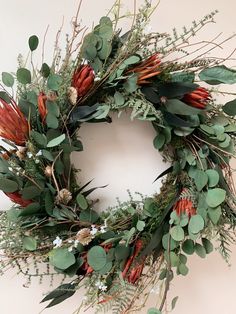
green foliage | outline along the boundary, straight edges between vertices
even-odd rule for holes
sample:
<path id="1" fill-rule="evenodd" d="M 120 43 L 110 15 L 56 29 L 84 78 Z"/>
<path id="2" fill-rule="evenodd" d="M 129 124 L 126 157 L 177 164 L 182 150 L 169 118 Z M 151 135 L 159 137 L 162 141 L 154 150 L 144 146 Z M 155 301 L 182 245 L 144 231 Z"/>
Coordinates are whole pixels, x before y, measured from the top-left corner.
<path id="1" fill-rule="evenodd" d="M 209 207 L 215 208 L 216 207 L 223 203 L 225 199 L 226 195 L 226 191 L 220 188 L 216 188 L 212 189 L 209 189 L 206 196 L 206 201 Z"/>
<path id="2" fill-rule="evenodd" d="M 35 238 L 31 237 L 24 237 L 22 241 L 23 241 L 23 248 L 26 250 L 31 251 L 35 251 L 37 248 L 37 242 Z"/>
<path id="3" fill-rule="evenodd" d="M 86 199 L 83 195 L 84 194 L 79 193 L 76 198 L 77 203 L 82 210 L 84 210 L 88 208 L 88 203 Z"/>
<path id="4" fill-rule="evenodd" d="M 103 269 L 107 263 L 107 256 L 105 251 L 102 247 L 98 246 L 93 246 L 88 252 L 88 263 L 95 271 L 99 271 Z"/>
<path id="5" fill-rule="evenodd" d="M 69 252 L 67 248 L 54 248 L 49 254 L 49 258 L 50 264 L 62 270 L 64 270 L 68 268 L 76 262 L 75 257 L 73 253 Z"/>
<path id="6" fill-rule="evenodd" d="M 3 192 L 10 193 L 17 191 L 19 187 L 17 183 L 17 182 L 14 181 L 3 177 L 1 177 L 0 180 L 0 188 Z"/>
<path id="7" fill-rule="evenodd" d="M 204 69 L 199 73 L 199 77 L 201 80 L 213 85 L 218 84 L 224 83 L 225 84 L 232 84 L 236 83 L 236 71 L 227 67 L 223 65 L 219 66 L 217 66 L 209 68 Z"/>
<path id="8" fill-rule="evenodd" d="M 236 99 L 233 100 L 228 102 L 222 107 L 222 108 L 225 113 L 230 116 L 235 116 L 236 114 Z"/>
<path id="9" fill-rule="evenodd" d="M 2 72 L 2 81 L 4 84 L 5 85 L 8 87 L 12 87 L 14 84 L 14 78 L 11 74 L 6 72 Z"/>
<path id="10" fill-rule="evenodd" d="M 19 68 L 17 71 L 16 75 L 17 77 L 18 82 L 19 82 L 24 85 L 32 83 L 31 82 L 31 73 L 28 69 L 24 68 Z"/>
<path id="11" fill-rule="evenodd" d="M 29 39 L 28 42 L 30 50 L 33 51 L 37 49 L 39 42 L 39 40 L 37 36 L 36 35 L 32 35 Z"/>
<path id="12" fill-rule="evenodd" d="M 46 147 L 49 148 L 55 147 L 61 144 L 65 139 L 65 134 L 63 134 L 53 139 L 48 142 Z"/>

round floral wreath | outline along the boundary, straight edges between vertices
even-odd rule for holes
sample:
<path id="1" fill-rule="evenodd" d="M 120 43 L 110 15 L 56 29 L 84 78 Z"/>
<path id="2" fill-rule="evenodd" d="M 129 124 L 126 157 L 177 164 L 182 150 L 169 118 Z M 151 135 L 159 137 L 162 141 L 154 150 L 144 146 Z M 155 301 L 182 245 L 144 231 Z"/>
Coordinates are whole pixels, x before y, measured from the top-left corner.
<path id="1" fill-rule="evenodd" d="M 66 54 L 62 59 L 57 37 L 54 58 L 51 66 L 44 62 L 39 70 L 34 66 L 33 55 L 39 44 L 38 36 L 31 36 L 28 42 L 31 54 L 31 65 L 27 68 L 21 56 L 16 74 L 3 72 L 0 96 L 0 134 L 6 145 L 1 145 L 0 170 L 0 189 L 15 203 L 10 210 L 1 213 L 1 229 L 0 246 L 4 253 L 1 262 L 2 273 L 10 266 L 16 266 L 28 279 L 63 273 L 68 280 L 46 296 L 43 301 L 49 301 L 48 308 L 57 304 L 72 296 L 82 285 L 88 288 L 82 306 L 97 306 L 100 311 L 112 308 L 113 313 L 127 313 L 131 310 L 139 312 L 145 301 L 149 292 L 161 287 L 162 297 L 158 308 L 149 309 L 150 314 L 161 313 L 174 272 L 184 276 L 188 273 L 187 256 L 195 253 L 203 258 L 213 250 L 212 238 L 219 240 L 219 248 L 226 261 L 229 256 L 229 244 L 233 239 L 233 229 L 236 225 L 235 198 L 230 158 L 235 155 L 236 115 L 236 99 L 221 105 L 213 98 L 216 93 L 222 93 L 216 85 L 236 83 L 236 72 L 222 64 L 222 60 L 204 57 L 211 49 L 204 43 L 196 51 L 203 50 L 198 58 L 190 59 L 189 41 L 202 27 L 212 21 L 216 12 L 211 13 L 179 34 L 174 29 L 173 36 L 154 32 L 146 34 L 146 29 L 153 9 L 149 0 L 135 15 L 131 30 L 124 34 L 117 26 L 119 21 L 119 1 L 112 8 L 113 18 L 102 17 L 98 25 L 80 40 L 83 29 L 77 21 L 78 11 L 74 21 L 72 37 L 67 40 Z M 71 152 L 83 150 L 78 131 L 82 123 L 112 122 L 109 114 L 112 110 L 119 113 L 129 108 L 132 118 L 150 121 L 156 132 L 154 146 L 172 166 L 155 179 L 165 176 L 159 195 L 145 197 L 140 194 L 138 200 L 130 194 L 130 200 L 100 214 L 94 210 L 94 203 L 90 195 L 96 188 L 78 184 L 77 172 L 70 160 Z M 47 270 L 42 272 L 37 268 L 37 263 L 46 263 Z M 17 97 L 10 92 L 17 83 Z M 172 301 L 172 306 L 176 304 L 177 298 Z"/>

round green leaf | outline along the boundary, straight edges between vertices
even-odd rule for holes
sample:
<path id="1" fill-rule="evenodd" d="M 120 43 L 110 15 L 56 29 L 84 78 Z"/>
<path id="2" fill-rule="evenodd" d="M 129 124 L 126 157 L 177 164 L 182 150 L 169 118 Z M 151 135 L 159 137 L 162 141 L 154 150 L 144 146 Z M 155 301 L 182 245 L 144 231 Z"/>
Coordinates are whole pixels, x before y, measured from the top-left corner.
<path id="1" fill-rule="evenodd" d="M 140 220 L 137 222 L 137 223 L 136 227 L 138 231 L 142 232 L 143 231 L 145 226 L 145 222 Z"/>
<path id="2" fill-rule="evenodd" d="M 79 193 L 76 198 L 77 203 L 82 210 L 84 210 L 88 208 L 88 203 L 85 197 L 80 193 Z"/>
<path id="3" fill-rule="evenodd" d="M 35 35 L 34 35 L 30 37 L 28 41 L 29 47 L 31 51 L 33 51 L 37 49 L 39 42 L 39 40 L 37 36 Z"/>
<path id="4" fill-rule="evenodd" d="M 19 188 L 17 183 L 16 182 L 6 178 L 1 177 L 3 178 L 0 178 L 0 190 L 4 191 L 2 192 L 11 193 L 17 191 Z"/>
<path id="5" fill-rule="evenodd" d="M 35 251 L 37 247 L 37 242 L 35 238 L 31 237 L 24 237 L 23 240 L 23 248 L 26 250 L 31 251 Z"/>
<path id="6" fill-rule="evenodd" d="M 2 80 L 5 86 L 10 87 L 12 87 L 14 84 L 14 78 L 11 74 L 6 72 L 2 72 Z"/>
<path id="7" fill-rule="evenodd" d="M 209 187 L 213 187 L 217 185 L 219 181 L 219 175 L 217 171 L 213 169 L 210 169 L 206 170 L 206 173 L 208 177 L 208 185 Z"/>
<path id="8" fill-rule="evenodd" d="M 104 268 L 107 262 L 106 252 L 105 251 L 102 247 L 98 246 L 93 246 L 88 252 L 88 257 L 87 255 L 88 263 L 95 271 L 99 271 L 103 268 Z"/>
<path id="9" fill-rule="evenodd" d="M 212 243 L 206 238 L 202 238 L 202 243 L 205 249 L 207 254 L 211 253 L 212 252 L 214 248 Z"/>
<path id="10" fill-rule="evenodd" d="M 17 75 L 17 80 L 22 84 L 27 85 L 25 84 L 30 84 L 31 82 L 31 73 L 28 69 L 24 68 L 19 68 L 17 71 L 16 77 Z"/>
<path id="11" fill-rule="evenodd" d="M 176 241 L 182 241 L 184 238 L 184 231 L 182 227 L 178 225 L 173 227 L 172 227 L 170 231 L 171 237 Z"/>
<path id="12" fill-rule="evenodd" d="M 172 267 L 177 267 L 179 264 L 179 257 L 176 253 L 172 251 L 170 252 L 165 251 L 164 254 L 164 256 L 167 262 L 169 262 L 169 260 Z"/>
<path id="13" fill-rule="evenodd" d="M 164 134 L 160 133 L 162 134 L 157 135 L 154 140 L 153 143 L 155 148 L 159 150 L 162 148 L 165 143 L 165 138 Z"/>
<path id="14" fill-rule="evenodd" d="M 167 234 L 165 234 L 162 238 L 162 245 L 164 249 L 168 251 L 169 248 L 171 251 L 178 247 L 179 244 L 174 240 L 173 240 L 172 236 L 171 238 L 168 232 Z"/>
<path id="15" fill-rule="evenodd" d="M 89 209 L 85 210 L 82 210 L 80 213 L 79 218 L 80 220 L 85 222 L 96 223 L 99 218 L 99 216 L 97 212 L 93 210 Z"/>
<path id="16" fill-rule="evenodd" d="M 206 251 L 204 247 L 198 243 L 196 243 L 195 246 L 195 251 L 198 256 L 202 258 L 205 258 L 206 256 Z"/>
<path id="17" fill-rule="evenodd" d="M 50 75 L 50 67 L 45 63 L 43 63 L 40 71 L 43 77 L 46 78 Z"/>
<path id="18" fill-rule="evenodd" d="M 120 244 L 118 244 L 115 249 L 115 256 L 116 260 L 120 261 L 122 260 L 126 260 L 129 256 L 130 252 L 130 248 L 124 245 Z"/>
<path id="19" fill-rule="evenodd" d="M 194 176 L 194 181 L 198 191 L 201 191 L 206 185 L 208 181 L 208 176 L 205 172 L 201 170 L 197 170 Z"/>
<path id="20" fill-rule="evenodd" d="M 215 226 L 218 222 L 222 214 L 222 211 L 220 206 L 216 207 L 218 208 L 208 208 L 208 215 L 213 224 L 215 224 Z"/>
<path id="21" fill-rule="evenodd" d="M 76 262 L 76 261 L 75 257 L 73 253 L 69 252 L 67 248 L 55 248 L 57 249 L 53 249 L 49 254 L 49 258 L 50 264 L 62 270 L 64 270 L 68 268 Z"/>
<path id="22" fill-rule="evenodd" d="M 178 269 L 179 273 L 184 276 L 186 276 L 188 274 L 189 270 L 187 266 L 183 263 L 181 263 L 180 265 L 179 263 Z"/>
<path id="23" fill-rule="evenodd" d="M 182 248 L 183 252 L 189 255 L 192 255 L 194 252 L 194 244 L 193 240 L 189 239 L 188 239 L 186 240 L 185 240 L 182 246 Z"/>
<path id="24" fill-rule="evenodd" d="M 50 75 L 49 75 L 47 83 L 47 87 L 51 90 L 56 91 L 60 88 L 61 83 L 62 85 L 62 81 L 63 81 L 61 76 L 57 74 L 52 74 Z"/>
<path id="25" fill-rule="evenodd" d="M 187 262 L 187 256 L 183 254 L 180 254 L 179 257 L 181 263 L 186 264 Z"/>
<path id="26" fill-rule="evenodd" d="M 108 261 L 104 267 L 98 271 L 100 275 L 104 275 L 108 273 L 111 269 L 113 265 L 112 262 Z"/>
<path id="27" fill-rule="evenodd" d="M 226 191 L 220 188 L 216 188 L 208 190 L 206 197 L 206 201 L 209 207 L 213 207 L 213 208 L 218 206 L 222 203 L 224 202 L 226 195 Z"/>
<path id="28" fill-rule="evenodd" d="M 236 114 L 236 99 L 233 100 L 228 102 L 222 107 L 222 108 L 225 113 L 230 116 L 235 116 Z"/>
<path id="29" fill-rule="evenodd" d="M 199 215 L 195 215 L 193 216 L 192 216 L 189 222 L 189 224 L 188 228 L 191 233 L 196 234 L 200 232 L 202 229 L 203 231 L 204 225 L 204 219 Z"/>

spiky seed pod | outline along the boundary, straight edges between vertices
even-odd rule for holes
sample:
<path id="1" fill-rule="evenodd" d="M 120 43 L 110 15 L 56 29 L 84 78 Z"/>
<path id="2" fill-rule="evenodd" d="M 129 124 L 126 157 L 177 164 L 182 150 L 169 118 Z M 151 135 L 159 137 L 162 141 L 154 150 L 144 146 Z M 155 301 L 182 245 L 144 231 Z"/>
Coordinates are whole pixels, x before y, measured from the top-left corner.
<path id="1" fill-rule="evenodd" d="M 92 233 L 91 235 L 91 230 L 88 228 L 84 228 L 82 229 L 77 233 L 76 238 L 79 242 L 80 243 L 83 245 L 87 245 L 92 241 L 93 237 Z"/>
<path id="2" fill-rule="evenodd" d="M 48 167 L 47 165 L 44 171 L 45 176 L 50 177 L 52 176 L 52 167 L 48 165 Z"/>
<path id="3" fill-rule="evenodd" d="M 56 197 L 56 202 L 57 204 L 62 203 L 66 205 L 69 203 L 72 198 L 72 195 L 70 191 L 64 188 L 65 189 L 60 190 L 57 196 Z"/>

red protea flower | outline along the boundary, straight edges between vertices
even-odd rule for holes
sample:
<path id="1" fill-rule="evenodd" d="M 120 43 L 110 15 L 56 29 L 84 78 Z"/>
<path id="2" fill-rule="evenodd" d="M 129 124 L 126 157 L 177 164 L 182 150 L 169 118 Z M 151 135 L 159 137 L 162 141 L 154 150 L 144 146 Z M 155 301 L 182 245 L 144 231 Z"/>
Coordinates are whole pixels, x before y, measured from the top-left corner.
<path id="1" fill-rule="evenodd" d="M 126 278 L 128 281 L 129 282 L 133 284 L 139 279 L 142 273 L 144 267 L 145 259 L 142 259 L 141 264 L 140 262 L 135 263 L 135 259 L 138 255 L 143 247 L 143 241 L 139 239 L 140 240 L 137 240 L 135 244 L 133 256 L 132 254 L 127 261 L 124 269 L 122 273 L 123 278 Z M 134 266 L 131 265 L 134 264 Z"/>
<path id="2" fill-rule="evenodd" d="M 186 214 L 190 217 L 194 215 L 196 215 L 196 209 L 195 209 L 192 201 L 186 197 L 181 197 L 175 204 L 173 208 L 173 210 L 176 210 L 177 215 Z M 184 193 L 184 190 L 183 191 Z"/>
<path id="3" fill-rule="evenodd" d="M 89 65 L 81 65 L 74 73 L 73 77 L 72 78 L 72 87 L 73 87 L 77 90 L 78 98 L 83 97 L 90 89 L 94 83 L 94 79 L 95 77 L 94 72 L 91 66 Z"/>
<path id="4" fill-rule="evenodd" d="M 10 103 L 7 103 L 4 99 L 0 98 L 0 136 L 3 138 L 11 141 L 17 145 L 23 146 L 24 145 L 28 138 L 29 130 L 29 126 L 27 121 L 25 117 L 13 99 L 10 99 Z"/>
<path id="5" fill-rule="evenodd" d="M 38 96 L 38 107 L 39 113 L 43 123 L 45 123 L 45 120 L 47 115 L 47 111 L 46 104 L 47 96 L 42 92 L 40 92 Z"/>
<path id="6" fill-rule="evenodd" d="M 211 98 L 211 96 L 207 89 L 206 89 L 202 87 L 198 87 L 197 89 L 190 93 L 184 95 L 184 96 L 182 99 L 185 103 L 193 107 L 200 109 L 205 109 Z"/>
<path id="7" fill-rule="evenodd" d="M 5 193 L 11 200 L 13 202 L 20 205 L 20 206 L 25 207 L 32 203 L 32 201 L 30 200 L 24 200 L 21 195 L 17 192 L 12 192 L 14 193 Z"/>
<path id="8" fill-rule="evenodd" d="M 138 76 L 137 84 L 140 85 L 148 84 L 151 82 L 146 79 L 148 79 L 158 75 L 161 72 L 159 68 L 161 61 L 159 57 L 158 53 L 156 53 L 154 54 L 145 60 L 137 64 L 126 72 L 126 74 L 131 73 L 136 73 Z"/>

